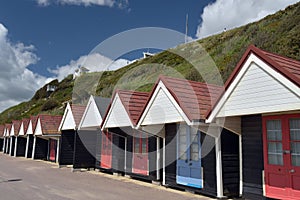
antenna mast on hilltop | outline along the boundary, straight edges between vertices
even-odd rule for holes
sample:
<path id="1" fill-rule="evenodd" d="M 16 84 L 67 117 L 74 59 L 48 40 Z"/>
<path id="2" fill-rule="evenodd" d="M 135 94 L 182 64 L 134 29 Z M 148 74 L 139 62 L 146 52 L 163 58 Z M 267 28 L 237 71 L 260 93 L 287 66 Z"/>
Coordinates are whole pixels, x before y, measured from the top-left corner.
<path id="1" fill-rule="evenodd" d="M 186 24 L 185 37 L 185 43 L 189 42 L 188 41 L 188 14 L 186 14 Z"/>

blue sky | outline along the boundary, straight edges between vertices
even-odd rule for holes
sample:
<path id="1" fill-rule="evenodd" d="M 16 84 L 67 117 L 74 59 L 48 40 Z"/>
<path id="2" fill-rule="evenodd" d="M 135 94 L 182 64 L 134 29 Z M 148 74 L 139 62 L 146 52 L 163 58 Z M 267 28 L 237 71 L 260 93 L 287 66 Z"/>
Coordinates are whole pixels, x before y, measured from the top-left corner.
<path id="1" fill-rule="evenodd" d="M 189 17 L 189 24 L 188 35 L 194 39 L 200 38 L 221 32 L 224 28 L 231 29 L 260 19 L 298 1 L 298 0 L 193 0 L 86 0 L 0 0 L 0 7 L 0 112 L 9 107 L 31 98 L 35 91 L 48 82 L 56 78 L 60 80 L 75 70 L 87 58 L 91 58 L 90 66 L 105 64 L 112 60 L 100 54 L 90 56 L 89 52 L 100 43 L 114 35 L 127 30 L 144 27 L 161 27 L 184 33 L 186 13 Z M 117 62 L 116 67 L 124 66 L 128 61 L 142 56 L 140 50 L 133 53 L 128 54 Z M 122 42 L 118 48 L 122 48 Z M 96 71 L 97 67 L 91 70 Z"/>

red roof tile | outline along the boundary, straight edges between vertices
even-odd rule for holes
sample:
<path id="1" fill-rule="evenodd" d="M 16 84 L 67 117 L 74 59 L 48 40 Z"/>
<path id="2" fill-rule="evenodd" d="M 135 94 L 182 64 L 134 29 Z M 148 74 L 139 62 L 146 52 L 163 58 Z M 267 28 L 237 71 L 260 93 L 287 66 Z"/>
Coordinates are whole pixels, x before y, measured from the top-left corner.
<path id="1" fill-rule="evenodd" d="M 223 87 L 215 85 L 204 83 L 182 79 L 163 76 L 160 76 L 154 88 L 153 87 L 152 93 L 154 92 L 159 82 L 162 81 L 170 93 L 187 116 L 190 121 L 196 120 L 204 120 L 206 115 L 207 111 L 211 109 L 212 106 L 223 91 Z"/>
<path id="2" fill-rule="evenodd" d="M 71 106 L 72 113 L 75 121 L 76 126 L 78 127 L 79 124 L 86 108 L 87 107 L 83 105 L 79 105 L 73 104 Z"/>
<path id="3" fill-rule="evenodd" d="M 6 128 L 8 132 L 10 132 L 12 125 L 13 124 L 5 124 L 5 130 Z"/>
<path id="4" fill-rule="evenodd" d="M 32 116 L 31 115 L 30 120 L 32 124 L 32 131 L 34 132 L 37 124 L 37 120 L 38 116 Z"/>
<path id="5" fill-rule="evenodd" d="M 19 120 L 12 120 L 12 125 L 14 128 L 14 135 L 17 136 L 18 136 L 21 125 L 21 122 L 23 121 Z"/>
<path id="6" fill-rule="evenodd" d="M 147 101 L 149 97 L 150 93 L 144 92 L 130 91 L 122 90 L 118 90 L 117 92 L 120 98 L 120 99 L 124 106 L 134 126 L 135 125 L 136 125 L 140 116 Z"/>
<path id="7" fill-rule="evenodd" d="M 4 125 L 0 125 L 0 137 L 3 137 L 4 133 L 5 126 Z"/>
<path id="8" fill-rule="evenodd" d="M 253 45 L 250 45 L 244 54 L 225 84 L 225 90 L 222 92 L 224 93 L 228 88 L 238 74 L 252 52 L 254 54 L 265 62 L 276 71 L 280 73 L 288 79 L 299 87 L 300 85 L 300 61 L 295 60 L 290 58 L 284 57 L 280 55 L 265 51 L 258 48 Z M 213 108 L 218 102 L 223 94 L 222 94 L 218 99 L 212 108 L 208 111 L 206 116 L 208 117 L 210 114 Z"/>
<path id="9" fill-rule="evenodd" d="M 23 119 L 22 120 L 22 121 L 24 129 L 24 134 L 26 134 L 27 130 L 29 125 L 30 119 L 25 118 Z"/>
<path id="10" fill-rule="evenodd" d="M 62 116 L 55 116 L 43 114 L 39 115 L 38 114 L 38 119 L 39 119 L 41 123 L 42 133 L 44 135 L 56 135 L 60 134 L 60 131 L 58 131 L 59 126 L 62 119 Z"/>

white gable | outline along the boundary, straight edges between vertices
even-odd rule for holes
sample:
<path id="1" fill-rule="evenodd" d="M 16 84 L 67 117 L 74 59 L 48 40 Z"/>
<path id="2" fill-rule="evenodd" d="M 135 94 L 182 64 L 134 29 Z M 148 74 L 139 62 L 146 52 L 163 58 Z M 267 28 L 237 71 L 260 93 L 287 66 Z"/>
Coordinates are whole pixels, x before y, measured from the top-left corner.
<path id="1" fill-rule="evenodd" d="M 216 110 L 220 110 L 216 113 L 216 117 L 240 116 L 244 115 L 265 113 L 289 111 L 294 110 L 300 110 L 300 92 L 299 87 L 296 86 L 282 75 L 274 70 L 269 66 L 258 58 L 252 54 L 248 59 L 237 76 L 235 81 L 231 85 L 225 93 L 216 107 Z M 211 117 L 208 121 L 212 120 Z"/>
<path id="2" fill-rule="evenodd" d="M 89 101 L 83 116 L 80 123 L 79 128 L 79 129 L 83 128 L 92 127 L 100 127 L 100 126 L 102 122 L 102 118 L 99 110 L 98 109 L 94 99 L 92 95 Z"/>
<path id="3" fill-rule="evenodd" d="M 122 127 L 131 126 L 133 127 L 132 123 L 121 101 L 118 94 L 115 97 L 111 107 L 104 123 L 103 128 L 105 128 Z"/>
<path id="4" fill-rule="evenodd" d="M 173 97 L 166 88 L 162 82 L 160 82 L 157 87 L 150 100 L 150 101 L 142 115 L 139 125 L 146 125 L 163 124 L 177 122 L 181 122 L 185 121 L 189 124 L 191 123 L 190 122 L 182 110 Z"/>
<path id="5" fill-rule="evenodd" d="M 36 127 L 34 134 L 35 135 L 42 135 L 42 130 L 41 123 L 40 119 L 38 119 Z"/>
<path id="6" fill-rule="evenodd" d="M 71 108 L 70 104 L 68 103 L 64 113 L 63 117 L 61 121 L 61 123 L 59 127 L 59 130 L 74 130 L 76 129 L 76 125 L 73 114 Z"/>
<path id="7" fill-rule="evenodd" d="M 10 136 L 14 136 L 14 126 L 12 125 L 10 132 Z"/>
<path id="8" fill-rule="evenodd" d="M 22 121 L 19 132 L 19 136 L 24 136 L 25 132 L 24 134 L 24 124 Z"/>
<path id="9" fill-rule="evenodd" d="M 30 119 L 30 122 L 29 122 L 27 130 L 26 135 L 32 135 L 33 133 L 33 129 L 32 131 L 33 125 L 32 127 L 32 122 Z"/>

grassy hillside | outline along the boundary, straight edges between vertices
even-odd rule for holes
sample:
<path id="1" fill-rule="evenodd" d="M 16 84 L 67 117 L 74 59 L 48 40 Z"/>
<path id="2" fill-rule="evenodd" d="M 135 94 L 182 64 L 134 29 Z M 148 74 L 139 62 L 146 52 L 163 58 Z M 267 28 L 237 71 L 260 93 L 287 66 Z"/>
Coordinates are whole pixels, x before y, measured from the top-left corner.
<path id="1" fill-rule="evenodd" d="M 48 97 L 46 93 L 46 86 L 38 90 L 31 100 L 10 108 L 0 114 L 0 123 L 9 122 L 13 119 L 19 119 L 40 113 L 62 114 L 66 102 L 72 99 L 76 102 L 83 103 L 87 100 L 89 94 L 93 94 L 110 97 L 115 88 L 136 90 L 141 91 L 150 91 L 159 74 L 163 74 L 176 77 L 184 77 L 191 80 L 202 81 L 218 84 L 220 84 L 214 71 L 216 67 L 219 71 L 221 76 L 224 81 L 226 80 L 245 51 L 250 44 L 255 44 L 257 47 L 295 59 L 300 61 L 300 3 L 290 6 L 283 11 L 280 11 L 261 20 L 223 33 L 199 40 L 192 43 L 181 45 L 175 48 L 167 50 L 149 58 L 141 60 L 118 70 L 105 72 L 91 73 L 85 75 L 74 81 L 71 76 L 66 77 L 63 81 L 59 82 L 56 80 L 50 84 L 58 86 L 57 90 Z"/>

